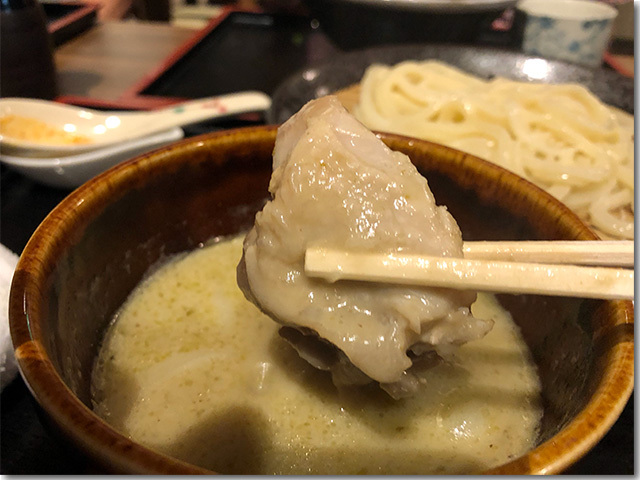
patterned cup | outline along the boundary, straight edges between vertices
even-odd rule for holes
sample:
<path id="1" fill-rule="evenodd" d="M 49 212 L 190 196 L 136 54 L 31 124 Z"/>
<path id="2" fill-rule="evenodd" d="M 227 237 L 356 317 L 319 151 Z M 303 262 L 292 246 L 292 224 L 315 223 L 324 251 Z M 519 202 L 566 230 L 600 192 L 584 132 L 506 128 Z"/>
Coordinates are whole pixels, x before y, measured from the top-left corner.
<path id="1" fill-rule="evenodd" d="M 522 46 L 523 51 L 527 54 L 559 59 L 592 67 L 599 66 L 608 45 L 613 23 L 618 13 L 614 7 L 598 1 L 586 0 L 522 0 L 517 6 L 526 16 Z"/>

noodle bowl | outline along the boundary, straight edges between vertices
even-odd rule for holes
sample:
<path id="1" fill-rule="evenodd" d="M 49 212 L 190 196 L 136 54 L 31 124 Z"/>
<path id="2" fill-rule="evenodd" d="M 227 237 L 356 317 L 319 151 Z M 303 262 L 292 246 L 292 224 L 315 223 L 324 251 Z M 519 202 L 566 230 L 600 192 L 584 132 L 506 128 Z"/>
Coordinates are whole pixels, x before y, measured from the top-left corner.
<path id="1" fill-rule="evenodd" d="M 502 78 L 484 80 L 437 61 L 405 61 L 394 66 L 372 65 L 366 71 L 361 83 L 359 102 L 354 109 L 355 116 L 371 129 L 412 136 L 443 144 L 487 159 L 526 178 L 560 199 L 585 219 L 604 237 L 633 238 L 634 155 L 633 117 L 602 103 L 585 87 L 575 84 L 550 85 L 514 81 Z"/>

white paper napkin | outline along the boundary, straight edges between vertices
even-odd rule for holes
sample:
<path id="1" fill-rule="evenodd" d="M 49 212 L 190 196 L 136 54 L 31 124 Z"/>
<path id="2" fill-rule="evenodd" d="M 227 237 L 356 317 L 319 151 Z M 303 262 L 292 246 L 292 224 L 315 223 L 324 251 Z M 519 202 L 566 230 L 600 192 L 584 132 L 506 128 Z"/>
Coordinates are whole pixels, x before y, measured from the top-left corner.
<path id="1" fill-rule="evenodd" d="M 18 370 L 10 335 L 8 317 L 8 308 L 10 287 L 14 271 L 19 257 L 5 246 L 0 243 L 0 383 L 1 390 L 14 379 Z"/>

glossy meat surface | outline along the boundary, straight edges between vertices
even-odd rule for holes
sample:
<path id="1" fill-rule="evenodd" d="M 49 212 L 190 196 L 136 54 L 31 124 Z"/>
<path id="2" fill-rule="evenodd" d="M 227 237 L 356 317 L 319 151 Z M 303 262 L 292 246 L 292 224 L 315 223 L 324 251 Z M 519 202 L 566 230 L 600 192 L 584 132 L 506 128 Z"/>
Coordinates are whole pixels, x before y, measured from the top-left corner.
<path id="1" fill-rule="evenodd" d="M 304 254 L 307 246 L 337 247 L 355 251 L 419 253 L 442 256 L 462 256 L 462 237 L 456 222 L 443 206 L 437 206 L 426 180 L 404 154 L 392 151 L 345 110 L 335 97 L 325 97 L 309 103 L 279 129 L 273 156 L 273 172 L 269 188 L 272 198 L 256 216 L 254 226 L 245 239 L 243 259 L 238 267 L 238 281 L 246 296 L 286 328 L 281 333 L 316 367 L 332 370 L 335 383 L 364 383 L 373 379 L 397 397 L 415 388 L 415 379 L 409 369 L 418 358 L 433 356 L 434 351 L 442 355 L 452 346 L 481 337 L 491 328 L 491 323 L 473 318 L 468 308 L 476 297 L 475 292 L 346 281 L 330 283 L 304 275 Z M 338 349 L 327 348 L 327 341 Z"/>

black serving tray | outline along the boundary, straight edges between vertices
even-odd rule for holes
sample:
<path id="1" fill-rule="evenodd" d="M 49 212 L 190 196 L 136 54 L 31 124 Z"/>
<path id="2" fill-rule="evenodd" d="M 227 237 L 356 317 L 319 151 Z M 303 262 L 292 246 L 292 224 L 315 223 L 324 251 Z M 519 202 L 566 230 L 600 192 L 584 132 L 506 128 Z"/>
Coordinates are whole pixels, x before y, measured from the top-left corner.
<path id="1" fill-rule="evenodd" d="M 229 9 L 166 59 L 166 61 L 123 96 L 123 100 L 136 97 L 138 105 L 141 98 L 156 99 L 160 98 L 185 99 L 199 98 L 246 90 L 258 90 L 271 95 L 282 81 L 295 72 L 311 64 L 328 60 L 339 51 L 320 29 L 317 23 L 310 17 L 234 10 Z"/>

